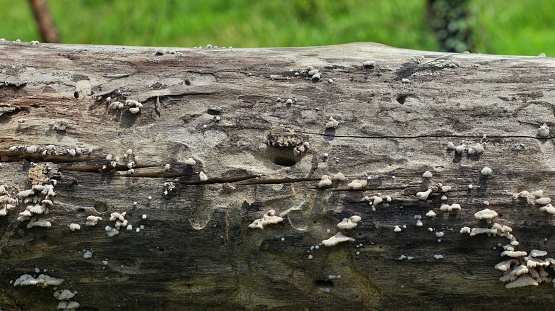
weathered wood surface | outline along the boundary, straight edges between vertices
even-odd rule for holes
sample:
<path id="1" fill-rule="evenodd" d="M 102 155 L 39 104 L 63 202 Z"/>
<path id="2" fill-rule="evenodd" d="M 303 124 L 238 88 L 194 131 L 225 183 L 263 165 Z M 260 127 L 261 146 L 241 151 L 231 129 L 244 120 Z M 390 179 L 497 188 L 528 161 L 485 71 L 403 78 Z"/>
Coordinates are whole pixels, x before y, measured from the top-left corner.
<path id="1" fill-rule="evenodd" d="M 512 195 L 524 190 L 543 190 L 546 197 L 554 193 L 554 140 L 537 138 L 539 125 L 555 126 L 555 61 L 550 58 L 438 53 L 398 49 L 367 43 L 322 47 L 266 49 L 177 49 L 158 56 L 153 48 L 16 44 L 0 43 L 0 156 L 0 180 L 12 197 L 36 183 L 49 183 L 38 167 L 48 166 L 48 178 L 57 180 L 51 211 L 37 218 L 51 221 L 51 228 L 32 227 L 16 219 L 27 206 L 21 202 L 0 219 L 0 303 L 3 310 L 40 310 L 57 307 L 53 287 L 15 286 L 10 282 L 27 273 L 37 276 L 34 268 L 49 269 L 45 274 L 66 280 L 58 289 L 76 290 L 81 310 L 203 310 L 212 309 L 349 310 L 454 310 L 489 309 L 520 310 L 524 305 L 546 310 L 555 303 L 555 290 L 551 283 L 508 290 L 499 279 L 504 273 L 495 269 L 508 238 L 458 233 L 462 227 L 491 227 L 485 221 L 475 219 L 474 213 L 488 207 L 500 213 L 494 222 L 512 227 L 520 251 L 544 250 L 554 257 L 553 216 Z M 309 141 L 309 148 L 297 156 L 292 148 L 271 147 L 267 142 L 278 143 L 282 125 L 293 132 L 291 141 Z M 112 212 L 124 212 L 133 229 L 110 238 L 105 230 Z M 283 221 L 260 230 L 247 227 L 271 208 L 280 213 L 292 208 Z M 446 146 L 451 140 L 455 145 L 484 143 L 484 154 L 458 156 Z M 117 100 L 136 99 L 144 105 L 137 115 L 126 109 L 111 110 L 105 99 Z M 451 186 L 446 203 L 459 203 L 463 210 L 451 214 L 440 211 L 442 193 L 437 188 L 438 183 Z M 357 240 L 311 249 L 339 231 Z M 329 188 L 317 188 L 321 175 L 342 172 L 348 181 L 335 181 Z M 355 229 L 340 230 L 336 224 L 356 214 L 363 219 Z M 322 80 L 315 82 L 306 77 L 307 65 L 320 70 Z M 385 199 L 373 209 L 364 198 L 379 194 Z M 354 179 L 367 180 L 367 187 L 357 190 L 348 189 Z M 87 215 L 103 217 L 96 227 L 85 226 Z M 435 189 L 425 201 L 414 195 L 429 186 Z M 340 122 L 335 130 L 324 128 L 331 116 Z M 111 169 L 107 154 L 120 157 L 116 168 Z M 176 188 L 165 195 L 164 182 L 175 181 Z M 134 156 L 138 167 L 129 175 L 127 164 Z M 492 167 L 493 174 L 486 178 L 479 173 L 484 166 Z M 69 223 L 81 224 L 81 230 L 70 232 Z M 367 59 L 377 62 L 371 69 L 361 65 Z M 417 227 L 414 215 L 422 215 L 423 226 Z M 431 180 L 421 178 L 426 170 L 433 172 Z M 84 249 L 93 251 L 90 260 L 83 257 Z M 199 172 L 205 172 L 209 180 L 200 182 Z M 259 177 L 236 182 L 233 177 Z M 82 148 L 74 157 L 66 150 Z M 28 146 L 38 146 L 35 153 L 26 152 Z M 127 149 L 133 149 L 133 156 L 123 158 Z M 434 209 L 435 219 L 424 215 Z M 184 164 L 192 156 L 196 165 Z"/>

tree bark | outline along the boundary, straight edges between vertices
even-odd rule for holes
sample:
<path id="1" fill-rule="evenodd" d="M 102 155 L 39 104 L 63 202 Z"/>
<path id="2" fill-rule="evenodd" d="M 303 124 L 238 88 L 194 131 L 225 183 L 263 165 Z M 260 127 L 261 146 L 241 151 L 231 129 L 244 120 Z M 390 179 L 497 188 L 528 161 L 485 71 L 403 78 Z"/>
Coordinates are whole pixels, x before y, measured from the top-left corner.
<path id="1" fill-rule="evenodd" d="M 320 47 L 260 49 L 162 49 L 131 47 L 1 43 L 0 104 L 0 182 L 5 187 L 4 196 L 18 201 L 0 220 L 0 302 L 3 310 L 40 310 L 55 308 L 54 287 L 14 286 L 12 282 L 25 274 L 44 274 L 66 280 L 57 288 L 79 292 L 73 299 L 85 310 L 221 310 L 242 309 L 317 310 L 361 309 L 368 310 L 454 310 L 491 309 L 518 310 L 531 304 L 546 309 L 555 302 L 553 285 L 547 283 L 510 290 L 498 279 L 505 274 L 493 266 L 509 257 L 500 255 L 511 241 L 515 251 L 547 250 L 547 255 L 538 257 L 548 268 L 527 269 L 526 277 L 544 269 L 552 278 L 555 274 L 548 259 L 554 255 L 553 219 L 546 199 L 553 193 L 554 149 L 552 136 L 544 131 L 554 126 L 553 82 L 555 62 L 552 58 L 440 53 L 399 49 L 368 43 Z M 498 213 L 492 222 L 475 218 L 475 213 L 488 208 Z M 353 239 L 330 246 L 322 242 L 339 232 Z M 460 232 L 463 227 L 496 229 L 505 228 L 473 236 Z M 537 260 L 520 255 L 507 271 Z M 37 205 L 45 211 L 26 218 L 19 215 Z M 115 228 L 118 217 L 122 223 L 119 234 L 109 237 L 105 227 Z M 441 204 L 460 204 L 460 211 L 442 211 Z M 86 226 L 88 216 L 102 217 L 96 226 Z M 51 223 L 50 227 L 27 227 L 36 220 Z M 312 69 L 319 69 L 320 79 L 308 74 Z M 71 223 L 80 224 L 81 230 L 70 231 Z M 462 150 L 462 154 L 448 147 L 449 142 Z M 92 252 L 92 258 L 83 258 L 86 251 Z M 431 209 L 437 216 L 425 216 Z M 434 176 L 422 177 L 426 170 Z"/>

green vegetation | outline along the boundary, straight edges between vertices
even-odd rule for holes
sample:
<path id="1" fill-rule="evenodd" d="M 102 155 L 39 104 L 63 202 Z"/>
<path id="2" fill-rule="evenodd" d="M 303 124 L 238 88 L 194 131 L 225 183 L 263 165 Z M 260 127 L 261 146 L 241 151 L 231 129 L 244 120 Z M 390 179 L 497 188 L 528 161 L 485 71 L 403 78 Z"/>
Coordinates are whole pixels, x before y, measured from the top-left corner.
<path id="1" fill-rule="evenodd" d="M 134 1 L 92 0 L 49 0 L 50 9 L 61 34 L 62 42 L 68 43 L 167 46 L 179 46 L 186 47 L 211 45 L 242 47 L 267 47 L 325 45 L 364 41 L 371 41 L 404 48 L 427 50 L 438 50 L 439 46 L 427 21 L 425 0 L 390 0 L 386 1 L 344 0 L 278 0 L 266 1 L 244 0 L 138 0 Z M 477 52 L 485 53 L 535 55 L 544 52 L 549 56 L 555 54 L 555 14 L 555 2 L 540 0 L 515 1 L 497 0 L 470 0 L 470 20 Z M 0 0 L 0 15 L 3 20 L 0 29 L 0 36 L 10 40 L 20 39 L 24 41 L 40 40 L 36 25 L 27 1 Z"/>

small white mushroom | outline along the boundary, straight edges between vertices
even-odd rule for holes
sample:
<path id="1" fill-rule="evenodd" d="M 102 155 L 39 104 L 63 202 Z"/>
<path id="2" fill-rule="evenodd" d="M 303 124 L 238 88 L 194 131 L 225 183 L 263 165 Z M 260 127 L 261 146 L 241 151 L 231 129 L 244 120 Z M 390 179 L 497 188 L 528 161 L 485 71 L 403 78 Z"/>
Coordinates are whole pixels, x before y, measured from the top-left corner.
<path id="1" fill-rule="evenodd" d="M 332 181 L 328 175 L 323 175 L 321 178 L 321 179 L 318 184 L 319 189 L 320 188 L 327 187 L 332 185 Z"/>
<path id="2" fill-rule="evenodd" d="M 550 213 L 548 214 L 555 215 L 555 207 L 550 204 L 546 204 L 548 205 L 541 206 L 539 209 L 540 211 Z"/>
<path id="3" fill-rule="evenodd" d="M 360 189 L 367 186 L 367 180 L 354 180 L 346 186 L 350 187 L 348 188 L 355 189 Z"/>
<path id="4" fill-rule="evenodd" d="M 548 197 L 541 197 L 543 198 L 539 198 L 535 200 L 535 203 L 539 205 L 546 205 L 550 203 L 551 201 L 552 200 Z"/>
<path id="5" fill-rule="evenodd" d="M 544 124 L 537 129 L 537 136 L 541 138 L 548 138 L 550 133 L 549 127 L 544 123 Z"/>
<path id="6" fill-rule="evenodd" d="M 328 122 L 327 122 L 325 126 L 327 130 L 328 127 L 329 128 L 337 128 L 339 124 L 339 122 L 332 117 L 330 117 Z"/>
<path id="7" fill-rule="evenodd" d="M 425 171 L 422 176 L 424 178 L 432 178 L 433 174 L 429 171 Z"/>
<path id="8" fill-rule="evenodd" d="M 199 177 L 200 181 L 207 181 L 208 179 L 207 175 L 202 171 L 199 173 Z"/>
<path id="9" fill-rule="evenodd" d="M 418 192 L 416 193 L 416 197 L 420 200 L 427 200 L 429 195 L 431 194 L 432 190 L 431 188 L 427 188 L 429 189 L 423 192 Z"/>
<path id="10" fill-rule="evenodd" d="M 480 211 L 475 213 L 474 216 L 477 219 L 485 219 L 489 221 L 495 217 L 498 216 L 497 212 L 494 211 L 486 208 L 486 209 Z"/>
<path id="11" fill-rule="evenodd" d="M 484 148 L 482 144 L 478 143 L 473 147 L 473 148 L 476 154 L 480 155 L 481 154 L 484 152 Z"/>
<path id="12" fill-rule="evenodd" d="M 429 211 L 425 214 L 426 216 L 431 218 L 436 216 L 436 213 L 432 210 Z"/>
<path id="13" fill-rule="evenodd" d="M 363 67 L 368 68 L 373 68 L 375 66 L 376 62 L 372 60 L 367 60 L 369 61 L 365 61 L 362 63 Z"/>
<path id="14" fill-rule="evenodd" d="M 196 164 L 196 162 L 193 158 L 189 158 L 185 160 L 184 163 L 184 164 L 192 166 Z"/>
<path id="15" fill-rule="evenodd" d="M 334 180 L 342 181 L 346 180 L 346 178 L 344 174 L 340 172 L 339 172 L 335 174 L 333 174 L 331 175 L 331 179 Z"/>
<path id="16" fill-rule="evenodd" d="M 450 191 L 452 188 L 451 186 L 441 186 L 441 191 L 445 193 L 446 192 Z"/>
<path id="17" fill-rule="evenodd" d="M 488 176 L 492 174 L 492 169 L 486 166 L 487 167 L 482 168 L 481 173 L 484 176 Z"/>
<path id="18" fill-rule="evenodd" d="M 72 231 L 79 230 L 81 229 L 80 225 L 75 223 L 71 223 L 69 226 L 69 229 Z"/>

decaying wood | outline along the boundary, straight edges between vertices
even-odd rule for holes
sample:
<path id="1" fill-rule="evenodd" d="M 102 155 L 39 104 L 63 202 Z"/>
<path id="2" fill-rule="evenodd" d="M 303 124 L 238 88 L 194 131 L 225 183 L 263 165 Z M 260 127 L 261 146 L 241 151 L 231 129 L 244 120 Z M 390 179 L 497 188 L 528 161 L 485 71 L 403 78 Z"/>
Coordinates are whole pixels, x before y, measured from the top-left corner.
<path id="1" fill-rule="evenodd" d="M 458 233 L 463 228 L 491 228 L 494 223 L 511 227 L 516 251 L 546 250 L 546 258 L 555 256 L 553 216 L 539 210 L 542 205 L 518 196 L 518 192 L 544 190 L 543 198 L 555 194 L 552 136 L 538 137 L 539 126 L 555 126 L 553 58 L 438 53 L 397 49 L 375 44 L 356 44 L 322 47 L 266 49 L 168 49 L 163 51 L 150 48 L 2 43 L 0 65 L 0 182 L 6 187 L 5 195 L 18 200 L 17 205 L 0 218 L 0 301 L 3 310 L 43 310 L 57 305 L 53 287 L 15 286 L 11 283 L 24 274 L 46 274 L 66 281 L 56 288 L 73 290 L 82 310 L 205 310 L 209 309 L 352 310 L 458 310 L 491 309 L 518 310 L 533 305 L 543 309 L 555 304 L 555 290 L 550 282 L 507 290 L 495 265 L 509 258 L 500 256 L 510 237 L 482 234 L 474 236 Z M 50 222 L 52 227 L 26 227 L 29 222 L 16 219 L 31 204 L 18 192 L 54 183 L 55 196 L 35 193 L 36 197 L 53 201 L 48 213 L 32 217 Z M 110 238 L 104 228 L 116 224 L 108 219 L 113 212 L 123 213 L 132 228 Z M 339 232 L 356 240 L 325 247 L 321 242 Z M 500 214 L 490 224 L 473 216 L 486 207 Z M 362 219 L 354 229 L 339 229 L 337 223 L 356 214 Z M 450 213 L 439 210 L 442 204 L 460 204 L 462 210 Z M 347 177 L 344 181 L 331 178 L 321 182 L 321 177 L 341 172 Z M 261 229 L 249 227 L 257 218 L 270 221 Z M 309 78 L 307 65 L 319 70 L 320 80 Z M 87 216 L 100 216 L 97 226 L 85 226 Z M 465 149 L 461 155 L 447 148 L 449 141 Z M 478 142 L 486 148 L 482 154 L 469 152 Z M 142 108 L 128 106 L 126 100 L 142 102 Z M 480 174 L 485 166 L 492 168 L 492 175 Z M 80 224 L 81 230 L 70 231 L 70 223 Z M 428 197 L 416 194 L 432 188 Z M 84 251 L 92 251 L 92 258 L 83 258 Z M 425 171 L 432 172 L 432 178 L 422 178 Z M 453 187 L 443 194 L 440 185 Z M 547 268 L 550 277 L 555 276 L 552 266 Z M 113 110 L 115 100 L 124 106 Z M 424 216 L 431 209 L 437 217 Z M 376 65 L 362 66 L 371 59 Z M 415 225 L 420 214 L 422 226 Z"/>

